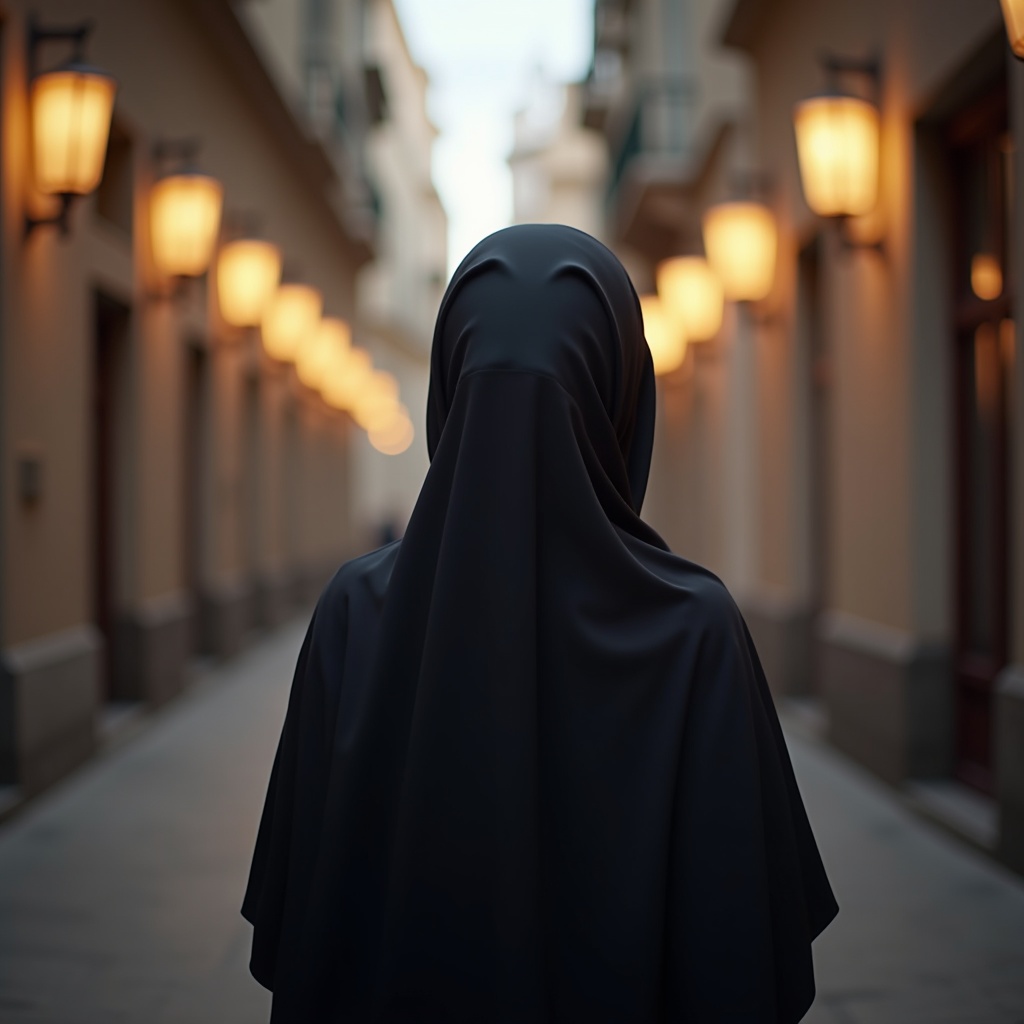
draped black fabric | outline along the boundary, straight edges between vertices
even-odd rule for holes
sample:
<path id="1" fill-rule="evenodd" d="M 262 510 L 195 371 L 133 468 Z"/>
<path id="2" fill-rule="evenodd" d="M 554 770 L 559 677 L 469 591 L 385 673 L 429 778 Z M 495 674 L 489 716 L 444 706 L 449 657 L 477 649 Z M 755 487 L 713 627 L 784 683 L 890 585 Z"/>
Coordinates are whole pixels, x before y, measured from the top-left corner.
<path id="1" fill-rule="evenodd" d="M 342 566 L 319 600 L 300 655 L 259 832 L 243 913 L 254 926 L 251 972 L 274 993 L 272 1022 L 488 1023 L 797 1022 L 814 998 L 811 943 L 837 910 L 801 801 L 774 708 L 750 637 L 729 592 L 712 573 L 671 553 L 639 516 L 653 439 L 655 387 L 636 294 L 617 259 L 595 239 L 567 227 L 526 225 L 492 234 L 465 257 L 442 301 L 433 342 L 428 420 L 431 466 L 403 539 Z"/>

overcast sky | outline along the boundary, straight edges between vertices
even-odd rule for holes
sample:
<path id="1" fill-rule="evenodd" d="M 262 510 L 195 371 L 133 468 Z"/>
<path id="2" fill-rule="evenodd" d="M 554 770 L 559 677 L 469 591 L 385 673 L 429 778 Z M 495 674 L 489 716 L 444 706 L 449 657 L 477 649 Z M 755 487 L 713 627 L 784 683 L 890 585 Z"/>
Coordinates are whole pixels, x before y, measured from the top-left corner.
<path id="1" fill-rule="evenodd" d="M 434 148 L 435 180 L 449 217 L 449 270 L 453 269 L 469 249 L 483 236 L 511 221 L 511 183 L 506 160 L 512 145 L 514 112 L 524 103 L 530 81 L 539 65 L 553 80 L 568 81 L 582 79 L 590 63 L 593 33 L 593 0 L 394 0 L 413 56 L 428 71 L 431 81 L 430 114 L 442 134 Z"/>

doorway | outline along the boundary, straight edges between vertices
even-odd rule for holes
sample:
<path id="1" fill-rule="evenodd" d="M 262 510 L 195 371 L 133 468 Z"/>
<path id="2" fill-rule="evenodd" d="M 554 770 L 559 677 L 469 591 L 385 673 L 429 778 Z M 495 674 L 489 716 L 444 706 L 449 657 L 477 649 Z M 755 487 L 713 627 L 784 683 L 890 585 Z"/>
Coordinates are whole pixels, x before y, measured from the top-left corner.
<path id="1" fill-rule="evenodd" d="M 125 568 L 120 555 L 125 545 L 127 526 L 124 507 L 125 475 L 129 437 L 128 422 L 128 365 L 131 317 L 129 308 L 103 293 L 94 295 L 94 333 L 92 397 L 93 557 L 93 619 L 104 640 L 100 666 L 100 699 L 106 702 L 118 696 L 117 673 L 121 663 L 121 633 L 118 620 L 121 601 L 120 577 Z"/>
<path id="2" fill-rule="evenodd" d="M 183 488 L 183 576 L 186 588 L 192 598 L 194 607 L 201 608 L 204 577 L 204 541 L 203 534 L 207 472 L 206 444 L 207 428 L 208 355 L 204 347 L 194 343 L 185 346 L 184 429 L 183 447 L 184 463 L 182 476 Z M 193 639 L 197 650 L 202 648 L 202 636 L 198 635 Z M 203 632 L 199 622 L 199 633 Z"/>
<path id="3" fill-rule="evenodd" d="M 1003 76 L 998 84 L 950 120 L 946 135 L 954 193 L 953 328 L 952 350 L 954 427 L 953 438 L 955 607 L 954 668 L 956 729 L 955 770 L 958 778 L 983 792 L 992 791 L 992 720 L 994 683 L 1008 656 L 1009 582 L 1008 392 L 1014 343 L 1012 273 L 1009 264 L 1013 198 L 1012 148 L 1009 130 L 1007 85 Z"/>

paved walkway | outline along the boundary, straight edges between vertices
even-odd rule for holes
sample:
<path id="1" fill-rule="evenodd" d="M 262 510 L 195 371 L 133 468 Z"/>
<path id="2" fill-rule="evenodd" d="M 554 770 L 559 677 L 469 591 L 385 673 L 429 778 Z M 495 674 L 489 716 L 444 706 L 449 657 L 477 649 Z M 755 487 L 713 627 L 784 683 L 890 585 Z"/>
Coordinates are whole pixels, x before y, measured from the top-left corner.
<path id="1" fill-rule="evenodd" d="M 266 639 L 163 712 L 142 735 L 101 757 L 0 830 L 0 1019 L 7 1024 L 258 1024 L 268 1017 L 269 999 L 247 973 L 249 929 L 238 913 L 261 803 L 303 627 L 295 624 Z M 815 946 L 819 996 L 807 1024 L 1024 1024 L 1024 886 L 1021 881 L 911 815 L 890 793 L 826 748 L 791 731 L 790 743 L 806 802 L 843 911 Z"/>

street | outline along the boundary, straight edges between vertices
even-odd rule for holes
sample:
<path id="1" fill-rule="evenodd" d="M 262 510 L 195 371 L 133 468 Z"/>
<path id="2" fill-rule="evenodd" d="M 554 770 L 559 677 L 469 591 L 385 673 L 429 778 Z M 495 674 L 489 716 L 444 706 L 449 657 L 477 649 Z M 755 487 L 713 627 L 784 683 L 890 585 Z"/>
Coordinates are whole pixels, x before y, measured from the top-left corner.
<path id="1" fill-rule="evenodd" d="M 206 1024 L 256 1024 L 268 1017 L 269 997 L 247 974 L 250 929 L 238 913 L 262 801 L 304 622 L 295 622 L 261 639 L 230 663 L 206 672 L 202 680 L 137 735 L 104 753 L 0 829 L 0 1020 L 14 1024 Z M 1022 1024 L 1024 1020 L 1024 882 L 913 815 L 883 786 L 810 737 L 790 728 L 787 734 L 804 797 L 842 912 L 815 946 L 819 997 L 806 1020 L 812 1024 Z"/>

